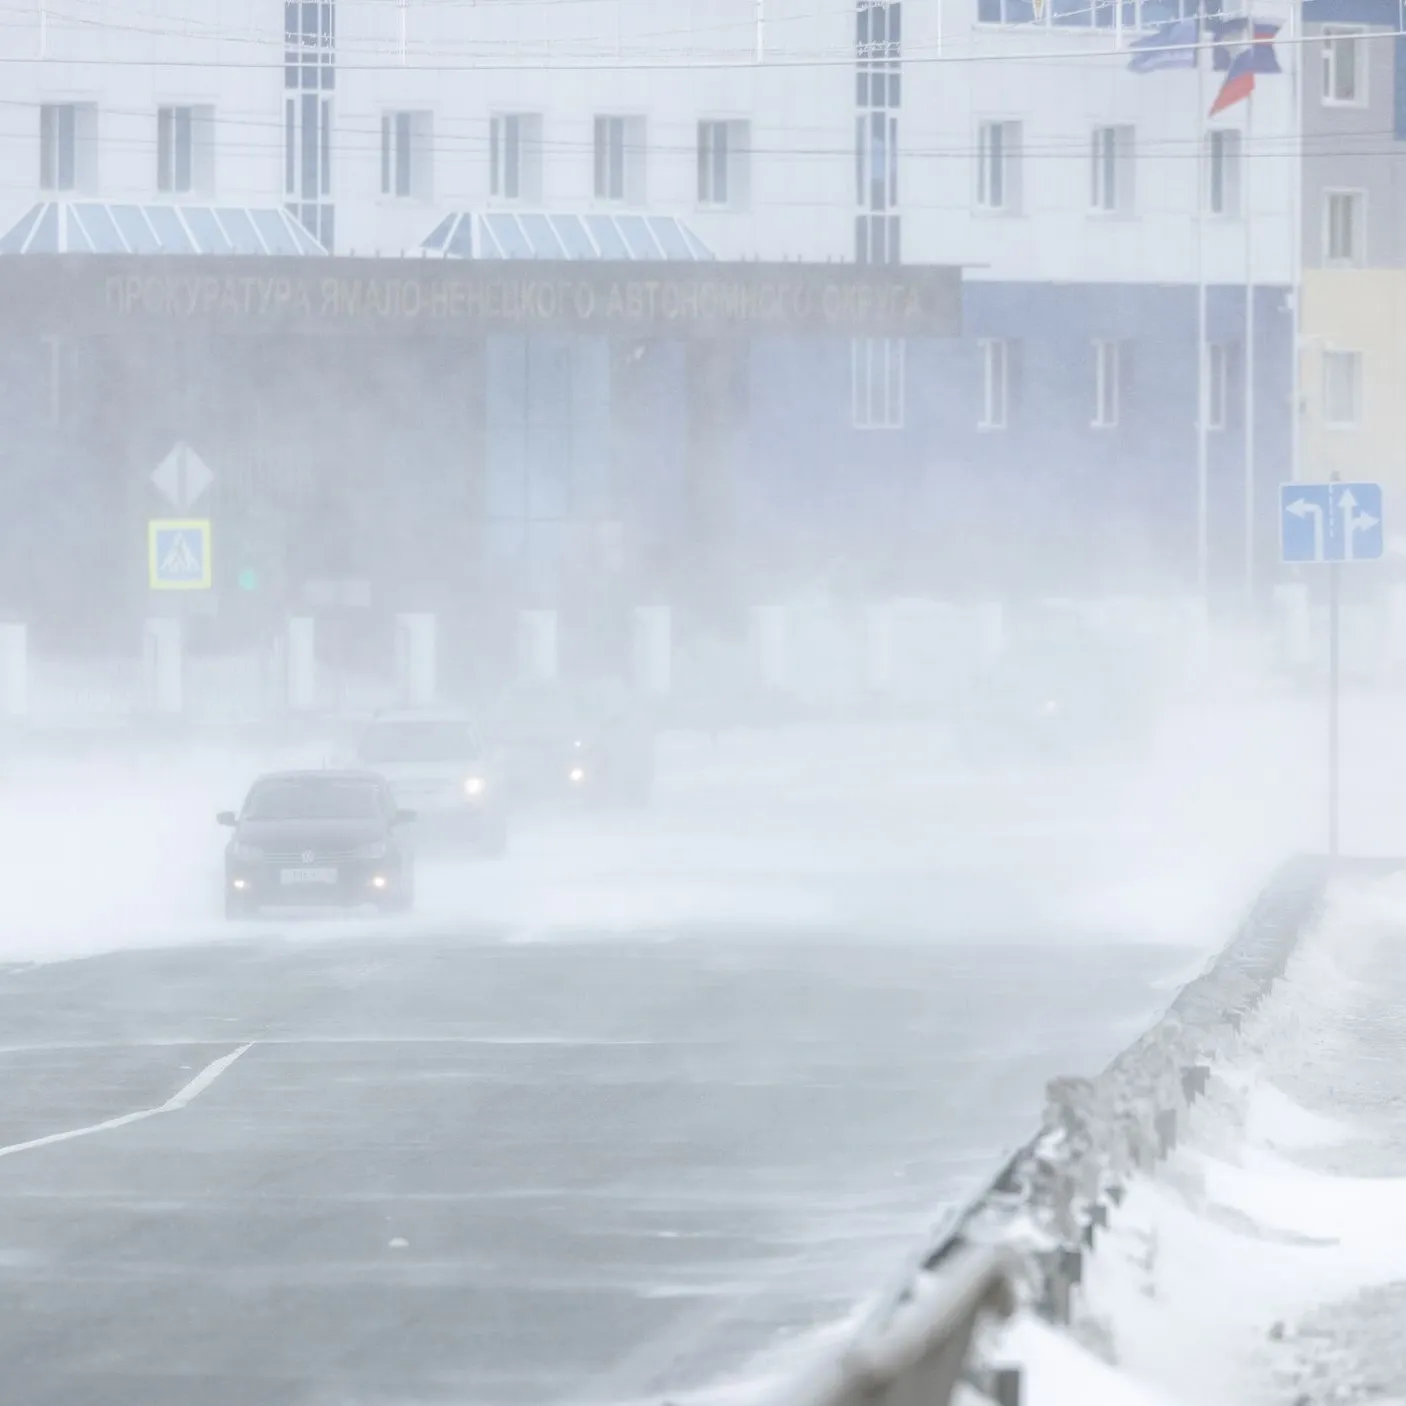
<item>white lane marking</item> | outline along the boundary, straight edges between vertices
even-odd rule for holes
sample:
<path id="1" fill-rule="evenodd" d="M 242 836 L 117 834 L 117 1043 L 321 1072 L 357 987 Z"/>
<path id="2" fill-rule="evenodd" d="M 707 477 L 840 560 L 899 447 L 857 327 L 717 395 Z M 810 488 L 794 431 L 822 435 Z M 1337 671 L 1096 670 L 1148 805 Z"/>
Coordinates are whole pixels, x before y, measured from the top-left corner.
<path id="1" fill-rule="evenodd" d="M 251 1041 L 215 1060 L 162 1105 L 121 1115 L 92 1125 L 43 1136 L 23 1142 L 0 1147 L 0 1158 L 27 1151 L 126 1126 L 162 1114 L 184 1108 L 237 1060 L 253 1046 Z"/>
<path id="2" fill-rule="evenodd" d="M 152 1112 L 175 1111 L 185 1107 L 203 1092 L 238 1059 L 252 1047 L 253 1042 L 248 1042 L 210 1063 L 163 1105 Z"/>

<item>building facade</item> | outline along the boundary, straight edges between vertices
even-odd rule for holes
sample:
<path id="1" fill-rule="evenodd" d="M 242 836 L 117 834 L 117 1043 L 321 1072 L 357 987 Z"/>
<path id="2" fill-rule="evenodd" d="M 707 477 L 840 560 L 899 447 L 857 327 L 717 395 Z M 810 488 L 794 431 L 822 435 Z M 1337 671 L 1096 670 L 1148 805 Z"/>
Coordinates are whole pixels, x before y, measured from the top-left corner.
<path id="1" fill-rule="evenodd" d="M 963 267 L 961 336 L 808 335 L 777 320 L 756 327 L 741 351 L 709 360 L 689 338 L 491 329 L 456 375 L 390 341 L 369 379 L 298 380 L 308 347 L 279 351 L 237 388 L 201 383 L 208 349 L 172 342 L 148 432 L 109 463 L 112 424 L 73 443 L 78 351 L 51 337 L 11 347 L 11 474 L 44 527 L 8 544 L 10 608 L 27 610 L 41 594 L 27 558 L 57 534 L 113 531 L 111 512 L 75 525 L 45 497 L 56 465 L 128 517 L 150 511 L 142 463 L 179 432 L 219 471 L 212 512 L 289 580 L 317 569 L 317 521 L 351 552 L 337 570 L 367 574 L 393 595 L 427 591 L 425 542 L 504 590 L 561 593 L 570 559 L 606 575 L 630 562 L 634 592 L 670 596 L 699 516 L 715 524 L 705 579 L 729 572 L 748 599 L 843 580 L 861 589 L 973 593 L 1185 589 L 1201 579 L 1227 594 L 1272 568 L 1270 498 L 1291 464 L 1297 181 L 1294 46 L 1248 102 L 1206 121 L 1221 74 L 1210 68 L 1131 72 L 1128 46 L 1178 13 L 1148 2 L 1030 5 L 1023 0 L 870 0 L 819 10 L 807 0 L 492 0 L 471 6 L 434 0 L 120 0 L 95 17 L 81 0 L 18 0 L 0 39 L 8 99 L 0 109 L 0 255 L 163 254 L 173 238 L 215 253 L 288 253 L 306 234 L 325 257 L 567 263 L 624 261 Z M 353 458 L 366 482 L 403 485 L 359 525 L 337 503 Z M 117 542 L 85 549 L 142 586 Z M 423 429 L 452 423 L 448 445 Z M 298 483 L 300 508 L 278 507 Z"/>
<path id="2" fill-rule="evenodd" d="M 1406 180 L 1400 165 L 1406 139 L 1406 44 L 1398 0 L 1306 0 L 1302 14 L 1317 66 L 1307 69 L 1303 95 L 1304 173 L 1301 240 L 1303 252 L 1299 419 L 1301 476 L 1379 479 L 1397 501 L 1406 489 L 1406 412 L 1399 391 L 1406 368 Z M 1401 556 L 1406 542 L 1397 531 L 1390 542 L 1393 555 Z"/>

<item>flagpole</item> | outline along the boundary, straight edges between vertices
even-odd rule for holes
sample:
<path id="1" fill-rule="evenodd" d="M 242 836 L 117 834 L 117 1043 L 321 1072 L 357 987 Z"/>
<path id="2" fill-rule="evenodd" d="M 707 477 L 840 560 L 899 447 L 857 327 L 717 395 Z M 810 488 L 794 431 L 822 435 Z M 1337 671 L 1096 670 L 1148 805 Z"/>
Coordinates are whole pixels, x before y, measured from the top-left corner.
<path id="1" fill-rule="evenodd" d="M 1253 263 L 1252 135 L 1253 93 L 1246 98 L 1244 138 L 1242 194 L 1244 206 L 1245 248 L 1244 417 L 1244 567 L 1247 604 L 1253 607 L 1255 595 L 1255 513 L 1256 509 L 1255 412 L 1255 317 Z"/>
<path id="2" fill-rule="evenodd" d="M 1302 374 L 1300 344 L 1301 308 L 1303 293 L 1302 263 L 1303 213 L 1303 118 L 1302 53 L 1299 46 L 1299 4 L 1290 6 L 1289 32 L 1293 57 L 1291 94 L 1293 107 L 1291 157 L 1291 231 L 1292 345 L 1291 386 L 1292 398 L 1290 479 L 1295 482 L 1301 478 L 1301 424 Z"/>
<path id="3" fill-rule="evenodd" d="M 1205 218 L 1208 190 L 1207 175 L 1205 80 L 1199 47 L 1200 35 L 1198 26 L 1197 73 L 1197 125 L 1196 258 L 1197 286 L 1197 419 L 1196 424 L 1198 589 L 1203 598 L 1209 597 L 1209 578 L 1208 372 L 1207 359 L 1207 291 L 1204 243 Z"/>

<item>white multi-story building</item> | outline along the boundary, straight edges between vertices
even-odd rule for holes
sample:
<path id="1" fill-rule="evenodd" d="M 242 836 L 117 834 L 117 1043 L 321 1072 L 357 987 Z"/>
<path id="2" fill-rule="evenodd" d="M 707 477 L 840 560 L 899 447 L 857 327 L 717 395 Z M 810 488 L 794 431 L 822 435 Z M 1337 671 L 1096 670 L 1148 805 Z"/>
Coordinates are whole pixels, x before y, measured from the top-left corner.
<path id="1" fill-rule="evenodd" d="M 1262 81 L 1254 99 L 1253 163 L 1243 143 L 1248 105 L 1201 123 L 1221 75 L 1204 71 L 1129 73 L 1126 52 L 1141 5 L 1122 0 L 1127 29 L 1112 27 L 1112 5 L 1031 19 L 1023 0 L 911 0 L 818 9 L 808 0 L 365 0 L 17 0 L 0 40 L 8 96 L 0 113 L 5 204 L 16 215 L 45 190 L 134 203 L 164 201 L 306 208 L 306 222 L 340 253 L 413 253 L 443 214 L 454 211 L 644 209 L 683 216 L 723 259 L 853 259 L 856 211 L 872 203 L 856 186 L 891 182 L 906 261 L 971 263 L 973 277 L 1028 281 L 1226 283 L 1244 280 L 1244 209 L 1254 214 L 1257 281 L 1287 283 L 1295 259 L 1288 219 L 1294 166 L 1283 146 L 1294 125 L 1290 82 Z M 1198 239 L 1198 211 L 1207 174 L 1196 145 L 1202 127 L 1216 163 L 1232 168 Z"/>
<path id="2" fill-rule="evenodd" d="M 992 568 L 1070 584 L 1141 580 L 1243 574 L 1263 491 L 1288 469 L 1293 287 L 1297 260 L 1294 43 L 1278 47 L 1283 73 L 1261 73 L 1252 99 L 1207 117 L 1223 78 L 1206 46 L 1195 66 L 1133 72 L 1131 46 L 1180 15 L 1169 0 L 1022 0 L 650 0 L 13 0 L 0 39 L 6 96 L 0 110 L 0 252 L 296 253 L 306 232 L 334 255 L 663 262 L 696 260 L 965 266 L 964 335 L 956 340 L 832 339 L 801 344 L 774 327 L 756 338 L 738 375 L 746 425 L 729 443 L 734 491 L 768 559 L 787 559 L 786 542 L 910 563 L 960 586 Z M 627 377 L 616 346 L 497 345 L 485 351 L 483 514 L 530 538 L 533 492 L 518 485 L 520 463 L 559 458 L 556 401 L 617 395 Z M 661 348 L 652 390 L 635 393 L 632 426 L 655 453 L 688 408 L 682 356 Z M 1194 11 L 1202 41 L 1232 37 L 1228 16 Z M 620 466 L 619 430 L 587 457 Z M 538 452 L 531 429 L 546 415 L 555 427 Z M 657 420 L 652 438 L 638 428 L 643 401 Z M 647 471 L 598 470 L 617 484 Z"/>

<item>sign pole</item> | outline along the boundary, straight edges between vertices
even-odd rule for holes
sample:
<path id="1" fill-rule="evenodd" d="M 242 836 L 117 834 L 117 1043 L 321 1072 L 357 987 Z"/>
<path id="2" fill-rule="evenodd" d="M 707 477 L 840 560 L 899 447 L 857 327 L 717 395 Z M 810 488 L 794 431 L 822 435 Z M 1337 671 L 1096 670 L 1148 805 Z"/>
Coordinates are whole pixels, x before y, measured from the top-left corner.
<path id="1" fill-rule="evenodd" d="M 1328 564 L 1329 576 L 1329 670 L 1328 843 L 1330 859 L 1335 861 L 1339 855 L 1340 774 L 1340 564 L 1336 554 Z M 1349 520 L 1345 539 L 1346 550 L 1351 551 L 1352 524 Z M 1333 486 L 1340 482 L 1340 474 L 1335 471 L 1330 475 Z"/>
<path id="2" fill-rule="evenodd" d="M 1195 257 L 1197 282 L 1197 422 L 1196 426 L 1197 524 L 1197 574 L 1198 590 L 1203 598 L 1209 597 L 1209 480 L 1208 463 L 1209 375 L 1207 337 L 1208 295 L 1205 264 L 1205 210 L 1209 194 L 1209 168 L 1205 116 L 1204 69 L 1197 51 L 1197 164 L 1198 178 Z"/>
<path id="3" fill-rule="evenodd" d="M 1336 860 L 1339 855 L 1340 744 L 1339 710 L 1340 654 L 1339 595 L 1340 565 L 1336 560 L 1329 564 L 1329 685 L 1328 834 L 1330 859 Z"/>
<path id="4" fill-rule="evenodd" d="M 1342 482 L 1339 474 L 1333 471 L 1328 482 L 1280 484 L 1281 561 L 1287 566 L 1324 565 L 1328 570 L 1328 841 L 1329 858 L 1336 861 L 1340 852 L 1341 759 L 1340 755 L 1341 669 L 1341 563 L 1381 561 L 1386 548 L 1384 492 L 1380 482 Z"/>
<path id="5" fill-rule="evenodd" d="M 1241 190 L 1245 239 L 1244 300 L 1244 520 L 1244 575 L 1248 610 L 1253 613 L 1255 606 L 1256 556 L 1256 373 L 1255 338 L 1256 334 L 1254 260 L 1252 169 L 1253 165 L 1252 138 L 1253 96 L 1246 98 L 1241 167 L 1242 171 Z M 1253 40 L 1254 20 L 1249 19 L 1250 35 Z"/>

